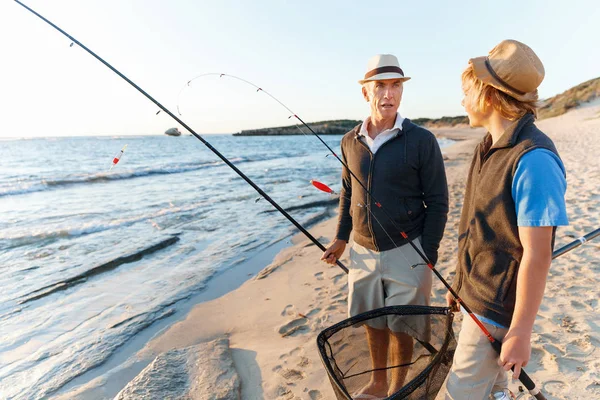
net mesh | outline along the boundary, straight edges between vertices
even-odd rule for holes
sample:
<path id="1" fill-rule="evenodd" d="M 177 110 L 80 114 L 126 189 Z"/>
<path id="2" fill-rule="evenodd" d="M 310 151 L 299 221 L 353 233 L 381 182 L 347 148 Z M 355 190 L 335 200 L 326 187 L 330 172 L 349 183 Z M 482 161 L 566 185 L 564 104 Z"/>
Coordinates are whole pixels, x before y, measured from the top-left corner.
<path id="1" fill-rule="evenodd" d="M 321 332 L 317 339 L 319 352 L 338 400 L 355 399 L 371 400 L 382 399 L 434 399 L 438 392 L 451 366 L 456 343 L 452 327 L 453 314 L 449 308 L 441 307 L 413 306 L 408 305 L 386 307 L 360 314 L 345 320 Z"/>

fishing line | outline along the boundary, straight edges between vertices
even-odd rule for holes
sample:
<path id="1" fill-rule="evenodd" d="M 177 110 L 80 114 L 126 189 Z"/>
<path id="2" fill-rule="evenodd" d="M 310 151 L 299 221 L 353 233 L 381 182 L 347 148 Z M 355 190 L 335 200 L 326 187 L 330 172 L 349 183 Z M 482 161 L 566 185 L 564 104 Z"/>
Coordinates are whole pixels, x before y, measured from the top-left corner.
<path id="1" fill-rule="evenodd" d="M 123 74 L 76 39 L 35 11 L 18 0 L 14 1 L 67 37 L 71 40 L 71 42 L 76 44 L 103 64 L 136 89 L 187 130 L 199 140 L 250 185 L 264 198 L 283 215 L 307 237 L 322 251 L 326 251 L 326 248 L 315 238 L 300 224 L 293 218 L 266 193 L 223 155 L 207 141 L 179 118 L 137 85 Z M 348 270 L 338 259 L 336 263 L 344 272 L 348 273 Z"/>
<path id="2" fill-rule="evenodd" d="M 255 88 L 256 92 L 260 92 L 264 93 L 284 108 L 289 112 L 288 119 L 292 119 L 292 117 L 298 118 L 293 111 L 282 102 L 270 93 L 262 88 L 247 80 L 243 78 L 233 75 L 224 73 L 214 72 L 207 73 L 201 74 L 187 81 L 187 82 L 180 90 L 177 97 L 177 104 L 176 108 L 180 116 L 182 115 L 180 108 L 181 100 L 181 96 L 184 91 L 189 87 L 191 88 L 191 83 L 195 80 L 205 77 L 213 76 L 217 76 L 220 78 L 226 77 L 234 79 L 242 82 Z M 299 125 L 295 122 L 294 125 L 304 136 L 308 136 L 307 132 L 302 129 L 302 125 Z"/>
<path id="3" fill-rule="evenodd" d="M 400 229 L 392 217 L 386 210 L 381 203 L 379 203 L 367 188 L 353 172 L 349 167 L 326 142 L 295 113 L 281 101 L 257 85 L 245 79 L 222 73 L 208 73 L 199 75 L 189 80 L 185 86 L 180 90 L 180 94 L 193 80 L 212 75 L 219 75 L 219 77 L 231 77 L 250 85 L 257 89 L 256 91 L 265 93 L 292 114 L 288 118 L 294 117 L 314 135 L 330 152 L 343 166 L 369 196 L 372 201 L 385 215 L 392 225 L 423 260 L 429 268 L 452 295 L 457 304 L 462 306 L 465 311 L 479 328 L 499 355 L 501 352 L 501 342 L 495 339 L 483 324 L 471 310 L 463 301 L 450 285 L 443 277 L 427 257 L 414 243 L 405 232 Z M 521 368 L 519 379 L 534 397 L 539 400 L 546 400 L 545 396 L 539 390 L 523 368 Z"/>
<path id="4" fill-rule="evenodd" d="M 131 85 L 160 108 L 157 112 L 164 111 L 199 140 L 258 192 L 264 198 L 268 201 L 319 248 L 323 251 L 327 251 L 325 247 L 319 242 L 249 178 L 208 142 L 180 119 L 133 82 L 77 40 L 41 15 L 18 0 L 14 1 L 67 37 L 71 40 L 70 48 L 75 43 Z M 439 273 L 428 258 L 420 251 L 406 233 L 400 230 L 392 218 L 383 207 L 336 153 L 332 150 L 330 146 L 296 114 L 283 103 L 260 87 L 244 79 L 230 75 L 219 74 L 220 77 L 227 76 L 237 79 L 253 86 L 259 91 L 264 92 L 292 114 L 289 118 L 294 117 L 316 137 L 347 170 L 350 174 L 371 198 L 377 207 L 381 209 L 393 225 L 427 264 L 427 265 L 450 292 L 457 302 L 462 305 L 474 321 L 488 338 L 495 349 L 500 353 L 501 343 L 495 340 L 483 325 L 464 303 L 457 294 Z M 535 397 L 540 400 L 545 398 L 526 373 L 521 368 L 520 380 Z M 337 259 L 336 264 L 348 274 L 348 269 Z M 187 82 L 188 87 L 193 79 Z M 306 135 L 303 130 L 298 127 L 302 133 Z"/>
<path id="5" fill-rule="evenodd" d="M 309 181 L 313 186 L 319 190 L 332 195 L 337 195 L 351 201 L 349 197 L 336 192 L 324 183 L 314 180 Z M 389 239 L 393 244 L 396 249 L 400 249 L 400 246 L 393 239 L 387 231 L 379 220 L 371 210 L 371 209 L 368 205 L 364 205 L 360 203 L 356 203 L 358 207 L 365 208 L 375 220 L 382 229 Z M 413 269 L 422 264 L 412 264 L 406 257 L 403 252 L 399 252 L 404 259 L 407 265 L 410 265 L 411 269 Z"/>

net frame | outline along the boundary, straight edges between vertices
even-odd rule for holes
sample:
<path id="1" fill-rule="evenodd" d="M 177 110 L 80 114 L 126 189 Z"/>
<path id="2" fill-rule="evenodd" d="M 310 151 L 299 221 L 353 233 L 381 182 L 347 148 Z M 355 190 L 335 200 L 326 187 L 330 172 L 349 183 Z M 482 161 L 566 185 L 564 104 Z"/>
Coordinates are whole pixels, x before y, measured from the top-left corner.
<path id="1" fill-rule="evenodd" d="M 439 307 L 412 305 L 403 305 L 399 306 L 389 306 L 365 312 L 344 320 L 320 332 L 317 338 L 317 345 L 320 356 L 338 400 L 354 400 L 347 390 L 344 383 L 340 381 L 339 376 L 345 376 L 336 363 L 329 339 L 337 333 L 346 328 L 365 324 L 367 320 L 384 317 L 391 315 L 404 316 L 424 316 L 438 315 L 445 316 L 445 332 L 441 347 L 437 350 L 429 343 L 413 338 L 434 356 L 427 366 L 408 382 L 404 384 L 402 388 L 384 399 L 389 400 L 405 399 L 412 393 L 427 382 L 428 378 L 436 373 L 442 363 L 447 363 L 449 368 L 452 362 L 453 355 L 448 352 L 451 343 L 456 343 L 453 327 L 453 319 L 454 313 L 450 307 Z M 399 366 L 392 366 L 385 369 L 394 368 Z M 329 361 L 333 359 L 333 364 Z M 333 369 L 337 368 L 338 372 Z"/>

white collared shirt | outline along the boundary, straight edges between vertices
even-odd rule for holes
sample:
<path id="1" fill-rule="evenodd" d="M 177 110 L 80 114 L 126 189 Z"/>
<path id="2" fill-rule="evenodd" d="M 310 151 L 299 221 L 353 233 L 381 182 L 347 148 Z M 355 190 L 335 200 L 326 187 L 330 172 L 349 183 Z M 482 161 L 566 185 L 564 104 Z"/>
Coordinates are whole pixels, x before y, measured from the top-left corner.
<path id="1" fill-rule="evenodd" d="M 369 135 L 368 131 L 368 127 L 371 122 L 371 118 L 370 116 L 365 119 L 358 134 L 361 139 L 369 148 L 374 155 L 380 147 L 386 142 L 394 137 L 398 132 L 402 130 L 402 123 L 404 122 L 404 118 L 398 113 L 397 114 L 394 126 L 390 129 L 385 130 L 380 133 L 373 140 Z"/>

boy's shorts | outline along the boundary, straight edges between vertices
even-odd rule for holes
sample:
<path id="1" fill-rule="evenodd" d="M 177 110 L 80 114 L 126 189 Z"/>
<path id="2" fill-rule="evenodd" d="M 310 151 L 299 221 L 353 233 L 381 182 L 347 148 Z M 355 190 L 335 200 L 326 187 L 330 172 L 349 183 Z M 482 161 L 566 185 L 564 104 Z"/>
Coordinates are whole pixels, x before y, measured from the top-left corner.
<path id="1" fill-rule="evenodd" d="M 497 363 L 499 356 L 481 330 L 475 323 L 469 315 L 464 316 L 452 367 L 438 395 L 435 400 L 450 400 L 487 399 L 492 392 L 500 391 L 508 387 L 507 373 Z M 508 329 L 498 327 L 487 323 L 482 323 L 495 339 L 502 341 Z"/>

